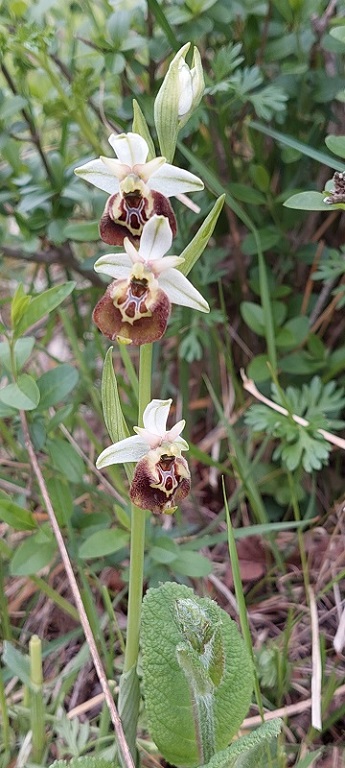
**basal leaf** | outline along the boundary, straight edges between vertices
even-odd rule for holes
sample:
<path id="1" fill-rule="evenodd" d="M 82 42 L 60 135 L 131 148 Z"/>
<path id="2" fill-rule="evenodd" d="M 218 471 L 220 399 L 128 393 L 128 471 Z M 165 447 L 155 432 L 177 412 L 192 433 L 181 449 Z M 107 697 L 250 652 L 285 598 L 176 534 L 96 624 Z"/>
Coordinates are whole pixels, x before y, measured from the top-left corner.
<path id="1" fill-rule="evenodd" d="M 174 583 L 166 583 L 156 589 L 149 589 L 143 602 L 141 640 L 142 644 L 142 665 L 146 715 L 152 737 L 166 760 L 176 765 L 195 766 L 208 762 L 214 753 L 225 748 L 238 729 L 247 711 L 250 701 L 253 682 L 253 671 L 248 652 L 235 623 L 216 603 L 208 599 L 196 597 L 191 589 Z"/>
<path id="2" fill-rule="evenodd" d="M 95 532 L 79 547 L 79 557 L 83 559 L 89 559 L 107 556 L 116 552 L 128 545 L 129 537 L 128 532 L 118 529 L 104 529 Z"/>

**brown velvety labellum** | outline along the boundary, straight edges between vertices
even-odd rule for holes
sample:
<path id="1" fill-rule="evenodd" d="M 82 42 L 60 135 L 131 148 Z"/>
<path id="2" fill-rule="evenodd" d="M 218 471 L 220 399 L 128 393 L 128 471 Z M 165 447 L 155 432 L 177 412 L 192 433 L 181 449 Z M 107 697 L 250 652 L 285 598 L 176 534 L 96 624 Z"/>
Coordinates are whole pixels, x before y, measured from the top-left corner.
<path id="1" fill-rule="evenodd" d="M 113 341 L 119 337 L 135 345 L 139 345 L 153 342 L 161 338 L 165 332 L 170 314 L 171 305 L 169 300 L 165 293 L 159 289 L 156 294 L 155 301 L 150 303 L 148 310 L 146 302 L 142 309 L 150 312 L 149 316 L 141 317 L 131 323 L 130 313 L 131 315 L 130 303 L 126 309 L 128 321 L 124 320 L 120 309 L 115 305 L 111 295 L 117 281 L 115 281 L 108 286 L 107 291 L 97 304 L 93 313 L 93 319 L 102 334 Z"/>
<path id="2" fill-rule="evenodd" d="M 118 193 L 110 197 L 107 202 L 100 223 L 100 235 L 103 241 L 111 245 L 122 245 L 125 237 L 128 237 L 135 246 L 138 246 L 143 227 L 153 214 L 162 215 L 168 219 L 174 238 L 177 230 L 176 219 L 172 208 L 168 198 L 157 192 L 152 191 L 149 198 L 142 197 L 140 193 L 133 192 L 123 196 Z"/>
<path id="3" fill-rule="evenodd" d="M 182 457 L 167 456 L 163 455 L 157 463 L 152 467 L 152 462 L 148 456 L 138 462 L 130 489 L 130 498 L 140 509 L 149 509 L 153 514 L 169 513 L 189 494 L 191 485 L 189 469 L 186 460 Z"/>

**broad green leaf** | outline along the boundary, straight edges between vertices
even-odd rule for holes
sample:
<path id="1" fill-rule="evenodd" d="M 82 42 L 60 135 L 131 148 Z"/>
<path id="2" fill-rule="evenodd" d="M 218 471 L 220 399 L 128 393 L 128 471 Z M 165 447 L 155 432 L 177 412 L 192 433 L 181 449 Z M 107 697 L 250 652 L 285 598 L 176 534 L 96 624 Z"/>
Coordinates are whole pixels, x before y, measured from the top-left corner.
<path id="1" fill-rule="evenodd" d="M 94 533 L 79 547 L 79 557 L 83 559 L 89 559 L 107 556 L 114 553 L 127 546 L 129 541 L 129 533 L 120 529 L 104 529 Z"/>
<path id="2" fill-rule="evenodd" d="M 241 303 L 240 309 L 242 317 L 248 326 L 252 330 L 259 335 L 264 335 L 265 331 L 264 316 L 263 308 L 258 304 L 252 302 L 246 301 Z"/>
<path id="3" fill-rule="evenodd" d="M 156 589 L 149 589 L 143 601 L 141 638 L 143 680 L 146 714 L 150 732 L 158 748 L 166 760 L 174 765 L 197 766 L 208 762 L 213 754 L 226 747 L 237 731 L 249 707 L 253 683 L 253 672 L 250 657 L 235 622 L 213 601 L 195 596 L 191 589 L 174 583 L 166 583 Z"/>
<path id="4" fill-rule="evenodd" d="M 17 410 L 8 406 L 7 406 L 0 401 L 0 418 L 10 418 L 17 415 Z"/>
<path id="5" fill-rule="evenodd" d="M 325 139 L 325 142 L 329 150 L 333 152 L 336 155 L 342 158 L 345 158 L 345 136 L 328 135 Z"/>
<path id="6" fill-rule="evenodd" d="M 16 530 L 20 530 L 27 531 L 36 529 L 37 527 L 34 517 L 29 511 L 21 507 L 9 499 L 0 498 L 0 519 L 12 527 Z"/>
<path id="7" fill-rule="evenodd" d="M 166 536 L 164 537 L 159 537 L 155 542 L 154 546 L 150 550 L 150 557 L 156 562 L 163 564 L 169 564 L 173 562 L 178 558 L 179 554 L 179 547 L 175 542 Z"/>
<path id="8" fill-rule="evenodd" d="M 29 687 L 31 687 L 30 669 L 30 664 L 29 657 L 19 652 L 11 642 L 4 640 L 4 649 L 2 658 L 3 662 L 8 668 L 12 672 L 13 676 L 18 677 L 21 681 L 23 683 Z"/>
<path id="9" fill-rule="evenodd" d="M 114 368 L 112 355 L 113 347 L 110 347 L 106 354 L 103 367 L 102 378 L 102 401 L 104 421 L 110 437 L 114 443 L 127 437 L 130 435 L 122 410 Z"/>
<path id="10" fill-rule="evenodd" d="M 85 466 L 82 459 L 71 444 L 65 440 L 59 438 L 55 438 L 48 441 L 47 448 L 54 468 L 58 469 L 70 482 L 75 483 L 81 482 L 85 471 Z"/>
<path id="11" fill-rule="evenodd" d="M 69 239 L 73 241 L 89 242 L 94 241 L 98 241 L 100 236 L 99 233 L 99 224 L 98 220 L 96 221 L 83 221 L 79 223 L 73 223 L 67 224 L 64 228 L 64 236 Z"/>
<path id="12" fill-rule="evenodd" d="M 39 533 L 32 535 L 23 541 L 15 551 L 10 564 L 10 571 L 12 576 L 24 576 L 34 574 L 47 566 L 51 563 L 57 548 L 56 542 L 50 538 L 46 537 L 46 541 L 42 541 L 42 535 L 40 530 Z"/>
<path id="13" fill-rule="evenodd" d="M 18 372 L 24 365 L 30 356 L 35 342 L 34 337 L 27 337 L 23 338 L 17 339 L 14 345 L 14 354 L 16 370 Z M 0 360 L 3 365 L 8 371 L 12 371 L 10 348 L 8 340 L 0 343 Z"/>
<path id="14" fill-rule="evenodd" d="M 223 194 L 218 198 L 213 207 L 196 234 L 192 240 L 186 247 L 180 255 L 185 260 L 178 268 L 186 277 L 201 255 L 206 247 L 215 227 L 224 203 L 225 195 Z"/>
<path id="15" fill-rule="evenodd" d="M 45 373 L 39 378 L 37 382 L 40 392 L 40 401 L 39 405 L 40 409 L 48 408 L 63 400 L 71 391 L 75 386 L 78 380 L 79 376 L 77 369 L 68 364 L 62 364 Z"/>
<path id="16" fill-rule="evenodd" d="M 331 36 L 343 43 L 345 44 L 345 24 L 330 30 L 330 32 Z"/>
<path id="17" fill-rule="evenodd" d="M 217 753 L 204 768 L 267 768 L 271 766 L 277 765 L 276 758 L 277 745 L 276 741 L 282 729 L 282 719 L 276 718 L 262 724 L 258 729 L 253 731 L 249 734 L 237 740 L 226 749 Z"/>
<path id="18" fill-rule="evenodd" d="M 45 291 L 40 295 L 32 297 L 30 302 L 24 312 L 23 316 L 16 325 L 14 330 L 17 337 L 24 334 L 26 330 L 40 320 L 40 319 L 53 310 L 63 302 L 65 298 L 70 295 L 75 286 L 75 282 L 71 281 L 64 284 L 56 286 Z"/>
<path id="19" fill-rule="evenodd" d="M 266 381 L 271 378 L 271 374 L 268 363 L 269 363 L 269 359 L 267 355 L 263 354 L 253 357 L 248 366 L 247 372 L 248 378 L 252 379 L 257 382 Z"/>
<path id="20" fill-rule="evenodd" d="M 338 208 L 339 204 L 329 204 L 324 202 L 325 197 L 325 193 L 314 191 L 307 191 L 296 194 L 289 198 L 284 202 L 284 206 L 288 208 L 298 209 L 302 210 L 327 211 Z"/>
<path id="21" fill-rule="evenodd" d="M 7 386 L 0 390 L 0 401 L 9 406 L 18 410 L 32 410 L 36 408 L 39 402 L 40 397 L 40 393 L 36 383 L 32 377 L 27 374 L 21 374 L 15 383 L 7 385 Z"/>
<path id="22" fill-rule="evenodd" d="M 212 571 L 212 562 L 198 552 L 194 552 L 188 549 L 182 550 L 180 547 L 179 556 L 174 561 L 173 566 L 173 570 L 182 575 L 191 577 L 192 578 L 202 578 L 208 576 Z"/>

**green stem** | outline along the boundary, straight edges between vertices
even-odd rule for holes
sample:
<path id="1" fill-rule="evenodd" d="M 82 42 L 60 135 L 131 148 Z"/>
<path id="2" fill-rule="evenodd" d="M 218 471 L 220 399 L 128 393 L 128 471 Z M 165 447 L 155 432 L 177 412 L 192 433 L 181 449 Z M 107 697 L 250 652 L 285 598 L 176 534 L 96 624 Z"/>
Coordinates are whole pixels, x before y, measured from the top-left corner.
<path id="1" fill-rule="evenodd" d="M 304 536 L 301 527 L 297 527 L 297 534 L 299 547 L 302 566 L 303 577 L 306 597 L 307 603 L 309 600 L 309 591 L 310 587 L 308 563 L 304 542 Z M 287 473 L 289 486 L 291 497 L 291 502 L 296 522 L 300 522 L 301 518 L 299 505 L 298 503 L 294 479 L 292 474 L 289 470 Z"/>
<path id="2" fill-rule="evenodd" d="M 9 615 L 8 610 L 7 597 L 6 599 L 3 559 L 1 552 L 0 555 L 0 623 L 1 635 L 4 640 L 12 640 L 12 633 Z"/>
<path id="3" fill-rule="evenodd" d="M 41 646 L 41 640 L 37 635 L 33 635 L 29 643 L 30 659 L 30 675 L 32 687 L 30 691 L 31 727 L 32 731 L 32 756 L 34 762 L 40 763 L 42 758 L 45 746 L 45 729 L 44 712 L 43 689 L 42 659 Z"/>
<path id="4" fill-rule="evenodd" d="M 139 636 L 143 582 L 143 571 L 145 536 L 145 514 L 142 510 L 132 505 L 131 539 L 130 556 L 129 583 L 129 593 L 126 650 L 124 664 L 124 673 L 137 663 L 139 647 Z M 152 344 L 141 346 L 140 351 L 139 376 L 139 403 L 138 426 L 143 426 L 143 413 L 151 398 L 152 345 Z"/>
<path id="5" fill-rule="evenodd" d="M 10 726 L 9 715 L 3 679 L 2 668 L 0 668 L 0 710 L 2 717 L 2 735 L 3 747 L 5 752 L 4 759 L 5 760 L 10 757 Z M 6 764 L 4 760 L 3 764 L 4 765 Z"/>

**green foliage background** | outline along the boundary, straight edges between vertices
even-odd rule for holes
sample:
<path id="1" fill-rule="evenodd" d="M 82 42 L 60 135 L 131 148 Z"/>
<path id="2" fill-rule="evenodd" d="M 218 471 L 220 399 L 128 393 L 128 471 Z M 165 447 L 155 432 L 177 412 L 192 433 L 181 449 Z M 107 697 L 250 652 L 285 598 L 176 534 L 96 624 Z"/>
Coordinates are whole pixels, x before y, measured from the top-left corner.
<path id="1" fill-rule="evenodd" d="M 108 439 L 103 423 L 101 400 L 101 365 L 108 345 L 92 325 L 91 312 L 105 285 L 93 271 L 94 261 L 110 249 L 99 240 L 98 225 L 106 195 L 76 178 L 73 168 L 100 154 L 111 155 L 107 135 L 132 129 L 134 98 L 140 106 L 155 139 L 152 105 L 173 54 L 189 40 L 200 49 L 207 88 L 200 106 L 180 134 L 175 161 L 205 180 L 205 191 L 193 195 L 199 214 L 173 202 L 179 226 L 173 253 L 182 253 L 220 195 L 225 194 L 225 204 L 210 243 L 189 276 L 211 304 L 211 315 L 198 317 L 183 308 L 174 308 L 163 350 L 155 347 L 154 397 L 182 398 L 193 478 L 193 494 L 169 531 L 147 522 L 146 582 L 152 586 L 171 578 L 187 584 L 192 578 L 207 579 L 211 572 L 213 555 L 226 539 L 220 476 L 224 477 L 228 502 L 238 537 L 252 533 L 264 535 L 269 552 L 269 574 L 285 574 L 288 551 L 278 552 L 275 537 L 287 529 L 294 531 L 307 585 L 309 568 L 303 547 L 303 529 L 326 524 L 329 514 L 343 497 L 343 452 L 326 441 L 318 430 L 343 431 L 345 349 L 344 338 L 344 230 L 342 206 L 326 206 L 323 193 L 335 170 L 343 170 L 344 58 L 344 18 L 342 5 L 330 15 L 325 0 L 263 0 L 115 1 L 14 0 L 0 9 L 0 217 L 1 263 L 0 425 L 4 466 L 0 468 L 0 520 L 8 527 L 0 544 L 1 632 L 15 646 L 21 637 L 21 627 L 9 617 L 4 589 L 9 578 L 25 577 L 37 586 L 21 620 L 23 627 L 43 594 L 75 619 L 75 609 L 40 572 L 53 572 L 58 552 L 48 523 L 36 515 L 39 503 L 37 488 L 31 488 L 18 408 L 26 408 L 32 441 L 40 457 L 53 504 L 81 581 L 93 629 L 112 676 L 114 651 L 109 651 L 114 594 L 108 599 L 101 624 L 93 599 L 103 567 L 113 567 L 126 582 L 130 520 L 126 498 L 126 478 L 119 467 L 110 468 L 106 487 L 94 470 L 94 461 Z M 137 394 L 133 353 L 116 348 L 113 353 L 120 401 L 128 424 L 136 423 Z M 49 727 L 59 738 L 59 759 L 93 750 L 95 733 L 75 733 L 57 719 L 60 697 L 51 703 Z M 243 367 L 264 395 L 287 410 L 287 417 L 247 399 L 239 372 Z M 343 678 L 332 669 L 333 651 L 325 639 L 322 649 L 327 703 Z M 270 670 L 274 680 L 266 695 L 279 705 L 289 690 L 290 680 L 275 663 Z M 300 610 L 298 597 L 284 626 L 283 647 Z M 307 744 L 328 740 L 332 721 L 327 721 L 320 738 L 310 727 Z M 18 750 L 12 737 L 7 740 L 3 763 Z M 111 753 L 105 713 L 100 730 Z M 15 719 L 19 742 L 24 734 L 20 712 Z M 62 690 L 65 694 L 77 676 L 77 664 Z M 296 425 L 292 413 L 306 418 L 310 426 Z M 13 327 L 16 340 L 12 357 L 8 340 Z M 121 654 L 120 632 L 111 645 Z M 15 672 L 4 665 L 6 681 Z M 11 372 L 13 362 L 18 376 L 15 383 Z M 72 294 L 64 284 L 77 283 Z M 331 581 L 325 587 L 327 596 L 333 590 Z M 262 588 L 271 589 L 270 575 Z"/>

